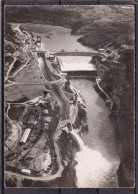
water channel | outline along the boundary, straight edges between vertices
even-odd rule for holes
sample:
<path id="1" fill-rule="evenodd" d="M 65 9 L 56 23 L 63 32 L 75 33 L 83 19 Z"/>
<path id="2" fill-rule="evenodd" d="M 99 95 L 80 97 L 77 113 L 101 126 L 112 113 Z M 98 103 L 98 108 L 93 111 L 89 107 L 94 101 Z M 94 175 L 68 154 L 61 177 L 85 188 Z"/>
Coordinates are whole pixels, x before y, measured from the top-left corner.
<path id="1" fill-rule="evenodd" d="M 84 98 L 86 102 L 86 106 L 87 112 L 89 133 L 85 136 L 80 138 L 78 135 L 77 138 L 80 145 L 81 149 L 76 155 L 75 159 L 78 163 L 76 166 L 77 183 L 76 183 L 78 187 L 117 187 L 118 185 L 117 177 L 116 172 L 118 168 L 119 163 L 119 159 L 116 148 L 114 133 L 115 126 L 110 119 L 108 113 L 109 115 L 108 109 L 105 104 L 103 100 L 98 95 L 95 91 L 93 87 L 93 82 L 86 80 L 79 79 L 77 80 L 71 80 L 72 84 L 78 89 Z M 36 39 L 36 35 L 41 36 L 42 45 L 41 43 L 41 49 L 44 50 L 59 51 L 63 50 L 70 51 L 91 51 L 93 50 L 83 46 L 77 42 L 78 36 L 71 36 L 71 30 L 63 27 L 46 25 L 32 24 L 22 24 L 22 27 L 29 32 L 32 32 Z"/>

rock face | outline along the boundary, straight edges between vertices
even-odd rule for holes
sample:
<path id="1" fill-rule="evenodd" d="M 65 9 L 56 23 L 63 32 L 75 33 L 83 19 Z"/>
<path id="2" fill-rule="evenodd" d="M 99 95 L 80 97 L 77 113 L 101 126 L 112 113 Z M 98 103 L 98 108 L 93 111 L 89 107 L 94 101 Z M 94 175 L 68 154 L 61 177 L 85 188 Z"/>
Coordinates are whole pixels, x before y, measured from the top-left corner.
<path id="1" fill-rule="evenodd" d="M 79 134 L 81 135 L 85 135 L 89 132 L 88 131 L 87 116 L 86 107 L 84 99 L 83 99 L 81 95 L 81 101 L 78 102 L 78 113 L 76 117 L 76 119 L 73 125 L 73 128 L 79 130 Z"/>
<path id="2" fill-rule="evenodd" d="M 39 7 L 39 13 L 43 12 L 46 14 L 39 14 L 39 22 L 47 24 L 59 25 L 72 28 L 72 34 L 84 35 L 77 40 L 82 43 L 82 44 L 91 48 L 97 49 L 101 48 L 104 49 L 103 53 L 107 55 L 106 60 L 101 58 L 95 60 L 96 62 L 96 67 L 98 71 L 98 76 L 102 79 L 101 86 L 110 96 L 117 107 L 115 116 L 111 118 L 117 123 L 115 133 L 118 152 L 120 156 L 120 166 L 118 170 L 119 187 L 129 187 L 134 186 L 134 12 L 132 7 L 129 11 L 121 8 L 120 6 L 111 6 L 106 6 L 106 12 L 104 6 L 94 6 L 96 7 L 85 6 L 85 12 L 80 6 L 68 7 L 67 8 L 59 6 L 55 7 L 50 11 L 50 6 L 42 7 L 44 8 Z M 7 25 L 5 29 L 6 39 L 5 49 L 6 57 L 5 61 L 6 63 L 5 69 L 7 69 L 9 64 L 13 61 L 12 57 L 7 55 L 10 51 L 13 55 L 18 49 L 20 52 L 18 64 L 20 66 L 20 61 L 24 61 L 24 56 L 22 52 L 22 48 L 24 45 L 24 40 L 22 36 L 12 31 L 10 25 Z M 36 8 L 29 9 L 29 7 L 24 8 L 24 15 L 18 14 L 23 11 L 21 6 L 18 10 L 13 5 L 13 10 L 11 14 L 10 7 L 6 6 L 6 20 L 12 22 L 29 22 L 38 22 L 38 18 L 34 21 L 34 16 L 36 12 Z M 39 96 L 44 87 L 35 88 L 37 87 L 19 89 L 18 87 L 12 87 L 8 90 L 6 98 L 17 100 L 19 97 L 16 93 L 21 93 L 22 97 L 32 98 L 35 96 Z M 48 183 L 43 183 L 23 180 L 22 186 L 35 186 L 35 184 L 39 186 L 52 186 L 60 185 L 58 178 L 52 182 Z M 30 77 L 29 81 L 42 81 L 38 68 L 33 67 L 33 73 Z M 5 183 L 9 186 L 14 187 L 17 181 L 15 177 L 10 178 L 10 180 L 6 177 L 7 182 Z M 31 65 L 28 65 L 23 75 L 19 74 L 16 79 L 20 82 L 22 81 L 21 77 L 24 78 L 28 77 L 27 72 Z M 77 129 L 79 125 L 79 120 L 81 117 L 81 112 L 77 118 L 75 124 Z M 66 140 L 69 142 L 68 135 L 64 132 L 64 138 L 61 135 L 61 138 Z M 7 127 L 6 131 L 9 135 L 11 132 L 10 127 Z M 50 13 L 55 16 L 53 18 L 49 17 Z M 74 174 L 74 170 L 70 170 L 70 174 Z M 33 64 L 35 64 L 35 59 L 32 57 Z M 67 160 L 70 158 L 70 153 L 68 153 Z M 66 174 L 68 170 L 66 170 L 62 173 Z M 71 150 L 69 144 L 67 149 Z M 30 95 L 26 95 L 29 93 L 30 91 Z M 59 12 L 64 14 L 59 14 Z M 62 147 L 61 150 L 63 152 Z M 73 175 L 69 177 L 75 176 Z"/>
<path id="3" fill-rule="evenodd" d="M 117 143 L 117 146 L 120 157 L 121 162 L 117 173 L 118 175 L 119 186 L 124 187 L 132 187 L 134 186 L 135 178 L 135 173 L 134 175 L 135 169 L 135 152 L 134 127 L 134 118 L 130 117 L 131 120 L 126 122 L 125 119 L 129 119 L 125 117 L 121 119 L 118 122 L 118 124 L 116 128 L 115 134 Z"/>
<path id="4" fill-rule="evenodd" d="M 126 49 L 121 51 L 118 48 L 119 58 L 115 65 L 111 60 L 102 62 L 99 58 L 96 63 L 99 75 L 101 79 L 100 85 L 109 96 L 112 100 L 115 106 L 114 110 L 114 114 L 111 118 L 116 122 L 116 127 L 115 134 L 117 147 L 120 158 L 120 165 L 118 171 L 118 179 L 120 187 L 133 187 L 135 178 L 134 177 L 135 168 L 134 166 L 135 162 L 134 160 L 135 146 L 134 133 L 135 135 L 134 120 L 134 64 L 134 49 Z M 123 60 L 126 56 L 127 60 Z M 106 68 L 110 64 L 110 68 Z M 116 67 L 113 66 L 116 65 Z"/>

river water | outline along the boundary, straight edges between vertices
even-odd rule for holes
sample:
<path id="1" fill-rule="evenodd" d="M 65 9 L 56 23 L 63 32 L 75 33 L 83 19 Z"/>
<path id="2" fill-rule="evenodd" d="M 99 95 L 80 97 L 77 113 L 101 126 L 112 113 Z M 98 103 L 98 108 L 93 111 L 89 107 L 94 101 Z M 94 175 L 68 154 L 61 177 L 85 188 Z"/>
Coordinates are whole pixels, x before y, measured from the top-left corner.
<path id="1" fill-rule="evenodd" d="M 64 27 L 47 25 L 35 24 L 25 23 L 27 24 L 22 24 L 22 27 L 29 32 L 32 32 L 35 38 L 37 37 L 35 36 L 41 36 L 41 45 L 39 49 L 50 51 L 64 51 L 62 50 L 69 51 L 93 51 L 93 49 L 88 48 L 80 44 L 77 40 L 80 36 L 76 36 L 71 35 L 71 29 L 65 28 Z"/>
<path id="2" fill-rule="evenodd" d="M 71 80 L 72 84 L 78 89 L 84 98 L 86 102 L 86 106 L 88 122 L 89 133 L 85 136 L 81 138 L 79 137 L 75 137 L 78 139 L 81 149 L 76 155 L 76 159 L 78 163 L 76 167 L 77 181 L 77 186 L 80 187 L 117 187 L 118 185 L 117 177 L 116 172 L 118 168 L 119 163 L 119 159 L 116 147 L 114 135 L 115 126 L 112 122 L 109 117 L 109 112 L 104 102 L 98 95 L 95 91 L 93 87 L 93 83 L 90 81 L 81 79 L 83 80 Z"/>
<path id="3" fill-rule="evenodd" d="M 89 133 L 85 136 L 81 138 L 75 133 L 74 133 L 80 145 L 81 149 L 76 155 L 75 159 L 78 163 L 76 167 L 77 182 L 76 183 L 77 187 L 117 187 L 118 185 L 117 177 L 116 172 L 118 168 L 119 163 L 119 159 L 116 148 L 114 133 L 115 126 L 110 119 L 108 110 L 104 102 L 98 95 L 95 91 L 93 87 L 93 82 L 86 80 L 77 79 L 79 80 L 71 80 L 72 84 L 78 89 L 84 98 L 86 102 L 86 106 L 87 112 Z M 22 24 L 22 27 L 29 32 L 32 32 L 34 36 L 41 36 L 42 43 L 40 49 L 44 50 L 59 51 L 63 50 L 68 51 L 92 51 L 92 49 L 83 46 L 77 42 L 78 36 L 71 36 L 71 30 L 63 27 L 46 25 L 32 24 Z"/>

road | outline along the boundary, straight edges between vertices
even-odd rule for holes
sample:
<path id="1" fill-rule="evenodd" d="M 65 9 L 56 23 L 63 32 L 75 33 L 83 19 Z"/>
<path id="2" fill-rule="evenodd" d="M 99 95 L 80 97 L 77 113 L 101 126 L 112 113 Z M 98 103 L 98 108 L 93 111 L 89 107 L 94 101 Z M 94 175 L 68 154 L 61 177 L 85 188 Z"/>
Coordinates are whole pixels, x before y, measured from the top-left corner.
<path id="1" fill-rule="evenodd" d="M 61 109 L 61 119 L 60 117 L 61 122 L 64 121 L 68 121 L 69 119 L 69 113 L 70 105 L 67 98 L 64 94 L 62 90 L 63 85 L 65 81 L 64 82 L 65 78 L 64 77 L 53 73 L 48 67 L 48 64 L 46 64 L 45 56 L 41 57 L 40 57 L 38 61 L 39 63 L 39 67 L 43 76 L 44 76 L 46 84 L 49 85 L 49 86 L 55 97 Z M 62 130 L 60 130 L 60 134 L 58 130 L 57 130 L 53 137 L 54 146 L 55 148 L 55 152 L 57 156 L 58 171 L 53 175 L 44 174 L 43 173 L 41 177 L 25 176 L 27 175 L 18 174 L 10 171 L 6 171 L 4 172 L 10 175 L 14 175 L 18 177 L 19 178 L 21 178 L 40 181 L 49 181 L 53 180 L 58 177 L 61 177 L 63 172 L 64 168 L 61 162 L 59 148 L 56 142 L 57 142 L 57 140 L 61 134 L 62 132 Z M 23 50 L 27 58 L 27 60 L 25 64 L 17 71 L 15 72 L 14 76 L 20 71 L 27 65 L 29 61 L 29 57 L 27 52 L 27 48 L 28 50 L 30 46 L 26 45 Z M 13 121 L 8 117 L 10 122 L 14 122 Z M 16 127 L 18 125 L 17 123 Z M 18 128 L 19 130 L 19 125 Z M 30 39 L 30 36 L 29 37 Z M 7 78 L 8 80 L 8 77 Z M 65 123 L 66 125 L 66 122 Z"/>
<path id="2" fill-rule="evenodd" d="M 49 70 L 48 66 L 46 62 L 45 55 L 43 52 L 43 56 L 39 58 L 38 63 L 39 61 L 39 67 L 43 76 L 46 81 L 46 84 L 50 85 L 50 88 L 54 95 L 61 109 L 61 120 L 65 120 L 69 119 L 69 112 L 66 111 L 68 110 L 70 106 L 69 107 L 69 102 L 67 102 L 67 100 L 64 95 L 62 90 L 62 86 L 65 81 L 63 80 L 66 78 L 58 76 L 60 77 L 58 78 L 60 79 L 56 79 L 53 73 L 51 73 L 50 68 Z"/>
<path id="3" fill-rule="evenodd" d="M 17 57 L 13 57 L 13 62 L 9 65 L 9 69 L 8 69 L 5 77 L 5 81 L 7 81 L 10 73 L 17 59 Z"/>

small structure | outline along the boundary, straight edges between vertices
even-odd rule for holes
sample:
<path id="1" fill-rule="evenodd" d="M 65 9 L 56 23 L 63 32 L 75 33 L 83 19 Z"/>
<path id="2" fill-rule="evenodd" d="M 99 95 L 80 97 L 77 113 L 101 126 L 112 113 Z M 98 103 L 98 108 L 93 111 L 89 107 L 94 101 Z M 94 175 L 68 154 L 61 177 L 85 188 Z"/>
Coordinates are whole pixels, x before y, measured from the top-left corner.
<path id="1" fill-rule="evenodd" d="M 30 175 L 31 174 L 31 170 L 27 169 L 23 169 L 22 168 L 21 173 L 25 175 Z"/>
<path id="2" fill-rule="evenodd" d="M 131 5 L 120 5 L 121 8 L 126 9 L 133 9 L 133 6 Z"/>
<path id="3" fill-rule="evenodd" d="M 41 37 L 39 36 L 37 36 L 37 39 L 35 44 L 39 47 L 40 47 L 41 43 Z"/>
<path id="4" fill-rule="evenodd" d="M 24 133 L 20 141 L 20 145 L 21 145 L 25 144 L 28 138 L 31 131 L 31 130 L 32 129 L 28 128 L 26 129 L 25 129 Z"/>
<path id="5" fill-rule="evenodd" d="M 49 129 L 49 124 L 47 123 L 44 124 L 45 128 L 45 129 Z"/>
<path id="6" fill-rule="evenodd" d="M 49 56 L 49 60 L 52 62 L 56 61 L 55 60 L 55 54 L 53 53 L 52 52 Z"/>
<path id="7" fill-rule="evenodd" d="M 50 114 L 49 113 L 49 112 L 46 108 L 44 111 L 43 109 L 43 114 L 46 115 Z"/>
<path id="8" fill-rule="evenodd" d="M 64 127 L 62 130 L 66 131 L 68 134 L 69 130 L 68 127 Z"/>
<path id="9" fill-rule="evenodd" d="M 46 116 L 44 119 L 45 121 L 49 123 L 51 120 L 50 116 Z"/>
<path id="10" fill-rule="evenodd" d="M 37 42 L 41 43 L 41 37 L 39 36 L 37 36 Z"/>

